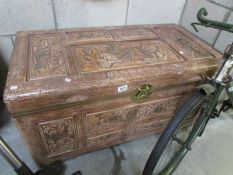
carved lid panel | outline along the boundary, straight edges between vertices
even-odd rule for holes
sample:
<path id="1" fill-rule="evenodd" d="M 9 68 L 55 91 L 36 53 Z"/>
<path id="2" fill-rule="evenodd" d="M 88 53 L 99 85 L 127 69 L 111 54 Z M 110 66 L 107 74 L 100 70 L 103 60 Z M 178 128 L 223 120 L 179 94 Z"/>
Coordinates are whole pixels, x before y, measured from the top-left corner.
<path id="1" fill-rule="evenodd" d="M 105 91 L 105 87 L 118 87 L 126 82 L 141 81 L 140 85 L 153 79 L 173 76 L 178 76 L 186 74 L 204 74 L 210 70 L 216 68 L 219 59 L 222 55 L 182 28 L 176 25 L 142 25 L 140 26 L 109 27 L 97 28 L 69 29 L 55 30 L 29 31 L 21 32 L 17 33 L 16 41 L 9 71 L 7 83 L 4 96 L 6 103 L 21 100 L 26 100 L 34 98 L 40 98 L 42 102 L 45 98 L 53 103 L 57 103 L 55 96 L 64 97 L 69 93 L 69 97 L 76 96 L 81 92 L 82 99 L 88 99 L 92 92 L 91 89 L 96 88 L 95 91 L 101 91 L 100 95 L 109 96 L 116 92 L 112 90 Z M 137 87 L 129 87 L 130 91 Z"/>
<path id="2" fill-rule="evenodd" d="M 152 30 L 156 32 L 155 33 L 164 38 L 166 38 L 170 41 L 171 41 L 173 45 L 177 45 L 175 46 L 180 49 L 180 53 L 186 54 L 188 58 L 196 59 L 201 58 L 213 58 L 214 56 L 209 52 L 195 42 L 191 41 L 193 40 L 187 37 L 180 31 L 174 28 L 160 28 L 156 27 Z"/>
<path id="3" fill-rule="evenodd" d="M 31 35 L 29 41 L 29 48 L 30 46 L 28 61 L 29 66 L 28 69 L 27 75 L 29 76 L 27 80 L 39 79 L 50 78 L 56 76 L 68 76 L 69 74 L 69 68 L 67 62 L 67 58 L 66 53 L 62 45 L 61 37 L 57 34 L 46 34 L 44 35 Z"/>
<path id="4" fill-rule="evenodd" d="M 185 60 L 183 58 L 178 56 L 175 52 L 170 46 L 160 39 L 148 40 L 119 41 L 115 41 L 110 43 L 100 43 L 79 45 L 73 46 L 75 54 L 75 61 L 79 68 L 82 73 L 87 72 L 91 72 L 108 71 L 120 69 L 129 69 L 135 67 L 168 63 L 174 63 L 179 62 Z"/>

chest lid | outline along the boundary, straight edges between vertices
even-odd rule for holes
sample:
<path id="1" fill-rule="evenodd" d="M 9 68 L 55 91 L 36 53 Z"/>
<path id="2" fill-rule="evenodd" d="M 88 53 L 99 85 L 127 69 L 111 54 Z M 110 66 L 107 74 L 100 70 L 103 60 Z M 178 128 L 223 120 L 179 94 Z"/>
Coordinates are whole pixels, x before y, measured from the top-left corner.
<path id="1" fill-rule="evenodd" d="M 16 37 L 16 41 L 9 70 L 6 88 L 5 87 L 4 99 L 12 113 L 15 113 L 32 109 L 42 108 L 50 104 L 59 104 L 68 103 L 71 101 L 84 101 L 94 96 L 109 96 L 119 93 L 119 87 L 129 82 L 138 81 L 145 82 L 153 78 L 159 78 L 189 74 L 201 74 L 212 68 L 216 68 L 219 59 L 223 56 L 209 46 L 198 39 L 182 28 L 176 25 L 141 25 L 139 26 L 115 27 L 93 28 L 32 31 L 19 32 Z M 131 90 L 135 87 L 125 87 L 123 89 Z M 34 104 L 31 103 L 33 98 Z"/>

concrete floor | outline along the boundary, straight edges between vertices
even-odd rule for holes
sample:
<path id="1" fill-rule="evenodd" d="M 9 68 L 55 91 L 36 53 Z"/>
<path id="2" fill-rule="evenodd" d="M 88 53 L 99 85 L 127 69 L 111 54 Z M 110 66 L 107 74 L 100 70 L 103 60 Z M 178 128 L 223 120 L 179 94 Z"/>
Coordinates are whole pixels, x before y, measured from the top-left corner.
<path id="1" fill-rule="evenodd" d="M 211 120 L 207 127 L 206 131 L 201 138 L 200 138 L 194 143 L 192 151 L 187 155 L 174 175 L 233 175 L 233 115 L 233 111 L 221 115 L 221 119 Z M 83 175 L 141 175 L 145 163 L 159 135 L 154 135 L 145 138 L 129 142 L 110 148 L 83 155 L 71 160 L 66 161 L 65 163 L 67 167 L 65 175 L 71 175 L 74 171 L 79 170 L 83 171 Z M 20 135 L 15 126 L 14 122 L 10 119 L 9 114 L 5 108 L 1 104 L 0 127 L 0 134 L 20 157 L 34 172 L 38 169 L 35 163 L 32 159 Z M 0 175 L 15 175 L 14 171 L 11 168 L 0 155 Z"/>

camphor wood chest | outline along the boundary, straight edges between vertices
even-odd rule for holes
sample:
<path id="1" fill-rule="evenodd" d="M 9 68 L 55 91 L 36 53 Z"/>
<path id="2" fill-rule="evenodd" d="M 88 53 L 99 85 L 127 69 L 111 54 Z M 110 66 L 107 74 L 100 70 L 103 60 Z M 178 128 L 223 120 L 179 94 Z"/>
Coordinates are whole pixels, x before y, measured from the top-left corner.
<path id="1" fill-rule="evenodd" d="M 150 25 L 119 27 L 89 28 L 62 30 L 29 31 L 17 33 L 16 40 L 4 95 L 4 99 L 35 160 L 42 165 L 57 159 L 67 159 L 81 154 L 117 144 L 161 131 L 177 109 L 185 95 L 191 93 L 202 78 L 213 73 L 222 55 L 179 26 L 171 24 L 169 25 Z M 135 96 L 142 85 L 150 85 L 152 94 L 148 98 L 138 100 Z"/>

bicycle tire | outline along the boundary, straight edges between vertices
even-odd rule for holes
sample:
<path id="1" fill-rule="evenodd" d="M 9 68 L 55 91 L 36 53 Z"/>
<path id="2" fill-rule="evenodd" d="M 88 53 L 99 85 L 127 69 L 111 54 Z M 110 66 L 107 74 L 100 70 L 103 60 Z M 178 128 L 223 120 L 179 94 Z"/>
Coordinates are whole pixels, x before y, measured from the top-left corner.
<path id="1" fill-rule="evenodd" d="M 152 175 L 154 170 L 164 151 L 169 141 L 177 130 L 181 124 L 185 119 L 189 113 L 191 111 L 199 104 L 201 105 L 205 103 L 209 103 L 204 99 L 208 99 L 207 95 L 203 94 L 199 92 L 196 92 L 179 108 L 175 115 L 165 129 L 158 140 L 153 149 L 148 159 L 143 171 L 143 175 Z M 170 159 L 171 160 L 173 157 Z"/>

